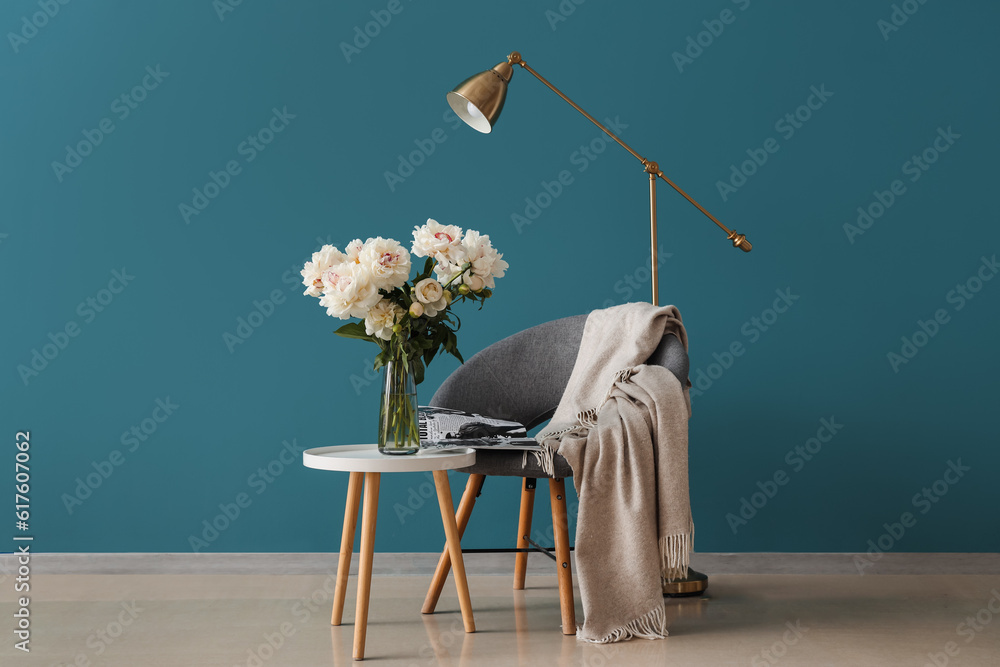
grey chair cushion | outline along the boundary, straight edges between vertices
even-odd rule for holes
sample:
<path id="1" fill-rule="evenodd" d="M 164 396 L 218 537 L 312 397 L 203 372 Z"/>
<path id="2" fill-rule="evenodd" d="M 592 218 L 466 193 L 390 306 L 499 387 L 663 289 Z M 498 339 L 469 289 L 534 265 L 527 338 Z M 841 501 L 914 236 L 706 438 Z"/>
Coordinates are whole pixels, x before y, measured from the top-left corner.
<path id="1" fill-rule="evenodd" d="M 475 474 L 537 478 L 544 478 L 548 477 L 531 453 L 527 454 L 527 464 L 523 466 L 524 458 L 524 453 L 516 451 L 500 451 L 478 450 L 476 464 L 460 470 L 470 474 Z M 565 478 L 572 477 L 572 470 L 569 464 L 561 455 L 554 456 L 555 478 Z"/>
<path id="2" fill-rule="evenodd" d="M 429 405 L 451 408 L 519 422 L 530 430 L 551 418 L 568 383 L 583 335 L 587 314 L 556 320 L 527 329 L 491 345 L 469 359 L 448 377 L 431 399 Z M 529 454 L 527 467 L 522 467 L 523 452 L 480 451 L 475 465 L 461 470 L 470 473 L 489 475 L 530 477 L 548 477 Z M 684 386 L 687 382 L 689 362 L 683 346 L 675 336 L 667 334 L 646 363 L 661 365 L 671 371 Z M 573 473 L 564 458 L 556 456 L 556 477 L 569 477 Z"/>

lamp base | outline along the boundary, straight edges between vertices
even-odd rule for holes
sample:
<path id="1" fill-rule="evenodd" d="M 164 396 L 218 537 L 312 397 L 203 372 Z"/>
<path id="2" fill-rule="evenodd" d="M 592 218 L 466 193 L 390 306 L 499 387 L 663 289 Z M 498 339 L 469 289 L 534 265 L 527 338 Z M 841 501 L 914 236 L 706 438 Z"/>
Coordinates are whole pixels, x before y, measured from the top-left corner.
<path id="1" fill-rule="evenodd" d="M 704 594 L 708 586 L 708 576 L 689 568 L 687 577 L 670 582 L 663 580 L 662 587 L 664 597 L 692 597 Z"/>

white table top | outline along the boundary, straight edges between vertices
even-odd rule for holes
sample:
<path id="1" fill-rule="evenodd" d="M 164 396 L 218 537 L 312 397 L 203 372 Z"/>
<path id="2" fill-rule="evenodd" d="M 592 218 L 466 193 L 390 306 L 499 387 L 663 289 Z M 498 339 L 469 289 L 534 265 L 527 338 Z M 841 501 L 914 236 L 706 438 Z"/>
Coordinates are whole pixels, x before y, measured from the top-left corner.
<path id="1" fill-rule="evenodd" d="M 413 472 L 456 469 L 474 465 L 476 458 L 475 450 L 470 448 L 453 450 L 420 450 L 417 454 L 407 455 L 389 455 L 379 453 L 376 444 L 332 446 L 309 449 L 303 452 L 303 462 L 306 467 L 324 470 L 356 472 Z"/>

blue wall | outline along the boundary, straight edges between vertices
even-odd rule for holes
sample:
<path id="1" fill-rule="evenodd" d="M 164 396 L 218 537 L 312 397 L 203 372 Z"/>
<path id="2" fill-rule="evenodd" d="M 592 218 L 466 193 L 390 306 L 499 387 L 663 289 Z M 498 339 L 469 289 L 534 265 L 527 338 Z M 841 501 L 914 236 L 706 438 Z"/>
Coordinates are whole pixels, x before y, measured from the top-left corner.
<path id="1" fill-rule="evenodd" d="M 893 3 L 852 0 L 835 3 L 734 1 L 537 3 L 327 2 L 69 2 L 48 18 L 35 0 L 8 0 L 0 11 L 7 44 L 0 48 L 3 219 L 0 223 L 0 292 L 3 296 L 2 438 L 31 429 L 33 534 L 39 551 L 331 551 L 337 549 L 346 476 L 304 469 L 282 450 L 372 440 L 379 392 L 369 376 L 372 348 L 330 335 L 336 324 L 299 287 L 297 269 L 318 244 L 378 234 L 403 239 L 428 217 L 488 232 L 511 266 L 486 310 L 467 316 L 459 343 L 467 355 L 505 335 L 543 321 L 647 296 L 647 183 L 639 165 L 617 147 L 586 158 L 582 151 L 600 133 L 524 72 L 516 72 L 504 116 L 492 136 L 478 135 L 446 115 L 445 91 L 515 50 L 597 117 L 617 120 L 624 137 L 756 247 L 749 256 L 733 249 L 715 227 L 666 187 L 660 188 L 661 296 L 685 315 L 698 391 L 691 426 L 692 497 L 701 551 L 860 551 L 873 539 L 896 551 L 997 551 L 997 318 L 1000 287 L 995 275 L 997 202 L 997 3 L 907 0 L 894 16 Z M 443 541 L 427 477 L 416 475 L 383 482 L 378 551 L 437 550 Z M 470 546 L 509 546 L 516 528 L 517 481 L 489 481 L 466 542 Z M 528 225 L 514 220 L 565 169 L 574 180 Z M 386 178 L 435 134 L 446 138 L 404 178 Z M 231 161 L 232 173 L 210 201 L 191 201 Z M 422 387 L 426 398 L 456 363 L 441 358 Z M 244 142 L 270 124 L 282 130 L 260 149 Z M 270 313 L 258 328 L 236 331 L 257 305 Z M 249 503 L 230 524 L 218 514 L 242 494 Z M 213 519 L 225 529 L 201 545 L 191 543 Z M 392 21 L 345 49 L 374 18 Z M 882 535 L 908 511 L 912 516 L 897 539 Z M 945 475 L 950 461 L 969 470 Z M 204 206 L 185 217 L 180 204 Z"/>

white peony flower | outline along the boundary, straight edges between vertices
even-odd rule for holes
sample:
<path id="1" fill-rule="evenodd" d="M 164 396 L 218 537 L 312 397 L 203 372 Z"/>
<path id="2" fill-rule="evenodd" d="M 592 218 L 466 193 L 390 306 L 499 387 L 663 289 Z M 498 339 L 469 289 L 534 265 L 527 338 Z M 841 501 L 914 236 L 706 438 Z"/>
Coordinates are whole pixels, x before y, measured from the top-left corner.
<path id="1" fill-rule="evenodd" d="M 347 257 L 332 245 L 324 245 L 321 250 L 313 253 L 311 261 L 306 262 L 301 272 L 303 283 L 308 288 L 304 291 L 305 295 L 321 297 L 323 288 L 323 273 L 335 265 L 345 262 Z"/>
<path id="2" fill-rule="evenodd" d="M 434 303 L 441 299 L 443 295 L 443 288 L 440 282 L 432 278 L 428 278 L 421 281 L 414 286 L 413 293 L 417 300 L 423 304 Z"/>
<path id="3" fill-rule="evenodd" d="M 432 219 L 428 219 L 426 224 L 421 227 L 415 227 L 413 234 L 414 241 L 411 249 L 413 254 L 418 257 L 430 257 L 440 262 L 444 262 L 461 264 L 463 262 L 462 231 L 460 227 L 452 225 L 443 225 Z"/>
<path id="4" fill-rule="evenodd" d="M 464 276 L 458 275 L 461 272 L 462 264 L 453 264 L 449 262 L 440 262 L 435 265 L 434 270 L 438 280 L 444 284 L 448 284 L 450 280 L 452 285 L 457 286 L 462 284 Z"/>
<path id="5" fill-rule="evenodd" d="M 465 275 L 473 274 L 481 278 L 485 286 L 491 289 L 495 287 L 494 279 L 504 277 L 506 269 L 510 266 L 502 259 L 502 255 L 493 248 L 488 235 L 482 235 L 474 230 L 470 230 L 466 233 L 463 243 L 467 259 L 472 265 L 470 271 Z M 469 282 L 463 275 L 463 282 Z M 470 288 L 475 289 L 471 284 Z"/>
<path id="6" fill-rule="evenodd" d="M 327 314 L 340 319 L 365 318 L 368 312 L 381 298 L 366 269 L 362 264 L 345 262 L 329 269 L 323 273 L 323 293 L 319 304 L 327 309 Z"/>
<path id="7" fill-rule="evenodd" d="M 443 297 L 435 303 L 423 304 L 423 314 L 429 318 L 433 318 L 446 309 L 449 305 L 447 300 Z"/>
<path id="8" fill-rule="evenodd" d="M 377 289 L 390 290 L 401 286 L 408 280 L 411 264 L 409 252 L 395 240 L 376 237 L 365 242 L 358 257 L 360 264 L 366 268 L 371 277 L 371 281 Z"/>
<path id="9" fill-rule="evenodd" d="M 495 288 L 494 278 L 504 277 L 508 264 L 497 251 L 493 248 L 488 235 L 482 235 L 474 230 L 468 230 L 463 240 L 464 261 L 472 265 L 459 276 L 463 264 L 441 263 L 435 266 L 435 272 L 439 280 L 446 283 L 451 280 L 453 285 L 467 284 L 472 291 L 478 291 L 484 287 Z"/>
<path id="10" fill-rule="evenodd" d="M 402 308 L 386 299 L 382 299 L 368 311 L 364 319 L 366 333 L 387 341 L 391 340 L 393 333 L 392 328 L 405 312 Z"/>
<path id="11" fill-rule="evenodd" d="M 448 307 L 448 301 L 444 295 L 445 293 L 442 284 L 433 278 L 428 278 L 421 281 L 414 286 L 413 294 L 418 302 L 422 305 L 424 315 L 432 318 Z"/>
<path id="12" fill-rule="evenodd" d="M 359 263 L 359 256 L 363 248 L 364 244 L 360 239 L 355 239 L 348 244 L 345 248 L 345 252 L 348 261 L 355 263 Z"/>

